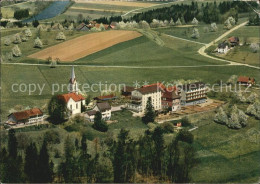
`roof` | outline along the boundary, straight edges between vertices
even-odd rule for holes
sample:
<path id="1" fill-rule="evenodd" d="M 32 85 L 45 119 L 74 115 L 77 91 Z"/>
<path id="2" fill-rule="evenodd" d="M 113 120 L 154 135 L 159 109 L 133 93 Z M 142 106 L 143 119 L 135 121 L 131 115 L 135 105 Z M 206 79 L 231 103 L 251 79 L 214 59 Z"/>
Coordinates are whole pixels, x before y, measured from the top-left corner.
<path id="1" fill-rule="evenodd" d="M 93 110 L 85 112 L 90 116 L 94 115 L 98 112 L 97 111 Z"/>
<path id="2" fill-rule="evenodd" d="M 135 88 L 130 86 L 126 86 L 121 90 L 124 92 L 129 92 L 129 93 L 135 90 Z"/>
<path id="3" fill-rule="evenodd" d="M 63 94 L 58 96 L 65 101 L 67 103 L 71 97 L 75 102 L 76 102 L 84 100 L 84 97 L 82 95 L 74 93 L 69 93 L 67 94 Z"/>
<path id="4" fill-rule="evenodd" d="M 166 91 L 162 93 L 162 98 L 175 99 L 181 98 L 181 96 L 177 95 L 175 91 Z"/>
<path id="5" fill-rule="evenodd" d="M 89 29 L 85 23 L 80 23 L 82 24 L 78 25 L 76 29 L 78 30 L 82 30 L 84 28 L 89 30 Z"/>
<path id="6" fill-rule="evenodd" d="M 224 42 L 222 44 L 221 42 L 218 46 L 218 48 L 226 48 L 227 45 L 228 47 L 228 43 Z"/>
<path id="7" fill-rule="evenodd" d="M 43 115 L 42 111 L 38 108 L 35 108 L 31 109 L 23 111 L 11 113 L 8 117 L 11 115 L 15 115 L 13 116 L 17 119 L 16 120 L 20 121 L 18 120 L 24 120 L 28 119 L 32 117 L 38 116 L 42 116 Z"/>
<path id="8" fill-rule="evenodd" d="M 154 84 L 142 86 L 142 87 L 135 90 L 139 91 L 141 94 L 145 94 L 157 92 L 162 91 L 160 90 L 165 89 L 165 86 L 163 84 L 159 83 L 156 83 Z"/>
<path id="9" fill-rule="evenodd" d="M 204 88 L 205 87 L 205 83 L 201 82 L 196 82 L 194 83 L 186 84 L 179 87 L 185 91 L 188 91 L 197 89 Z"/>
<path id="10" fill-rule="evenodd" d="M 230 43 L 231 42 L 239 42 L 239 38 L 234 36 L 233 36 L 228 39 Z"/>
<path id="11" fill-rule="evenodd" d="M 105 102 L 103 103 L 98 103 L 96 104 L 98 108 L 101 112 L 103 112 L 107 110 L 111 110 L 111 107 L 109 103 Z"/>
<path id="12" fill-rule="evenodd" d="M 236 81 L 241 82 L 246 82 L 246 83 L 250 82 L 254 82 L 254 78 L 252 78 L 245 76 L 239 76 L 238 80 Z"/>
<path id="13" fill-rule="evenodd" d="M 116 98 L 116 96 L 112 94 L 104 96 L 99 96 L 94 99 L 101 100 L 107 100 Z"/>

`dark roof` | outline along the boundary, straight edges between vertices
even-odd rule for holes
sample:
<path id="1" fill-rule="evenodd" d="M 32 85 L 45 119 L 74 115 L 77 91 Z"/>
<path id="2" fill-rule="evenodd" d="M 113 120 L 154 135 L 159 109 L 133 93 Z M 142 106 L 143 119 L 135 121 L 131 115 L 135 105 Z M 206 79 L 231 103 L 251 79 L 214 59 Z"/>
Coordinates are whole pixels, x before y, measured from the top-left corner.
<path id="1" fill-rule="evenodd" d="M 221 42 L 218 46 L 218 48 L 226 48 L 227 45 L 228 47 L 228 43 L 224 42 L 222 44 Z"/>
<path id="2" fill-rule="evenodd" d="M 94 115 L 98 112 L 97 111 L 93 110 L 85 112 L 90 116 Z"/>
<path id="3" fill-rule="evenodd" d="M 126 86 L 121 90 L 124 92 L 129 92 L 129 93 L 135 90 L 135 88 L 130 86 Z"/>
<path id="4" fill-rule="evenodd" d="M 107 110 L 111 110 L 111 107 L 109 103 L 105 102 L 103 103 L 97 103 L 97 106 L 100 111 L 103 112 Z"/>
<path id="5" fill-rule="evenodd" d="M 137 89 L 136 90 L 143 94 L 145 94 L 157 92 L 161 91 L 161 89 L 165 89 L 165 86 L 161 85 L 163 84 L 157 83 L 155 84 L 147 85 Z"/>
<path id="6" fill-rule="evenodd" d="M 188 91 L 198 89 L 205 87 L 205 83 L 201 82 L 194 82 L 196 83 L 187 84 L 180 86 L 179 87 L 185 91 Z"/>
<path id="7" fill-rule="evenodd" d="M 175 91 L 171 92 L 170 91 L 166 91 L 162 93 L 162 98 L 173 99 L 171 100 L 181 98 L 181 96 L 177 95 Z"/>
<path id="8" fill-rule="evenodd" d="M 23 120 L 29 119 L 29 118 L 37 116 L 41 116 L 43 115 L 42 111 L 38 108 L 34 108 L 32 109 L 31 109 L 23 111 L 11 113 L 8 117 L 12 115 L 14 115 L 14 116 L 18 121 Z"/>

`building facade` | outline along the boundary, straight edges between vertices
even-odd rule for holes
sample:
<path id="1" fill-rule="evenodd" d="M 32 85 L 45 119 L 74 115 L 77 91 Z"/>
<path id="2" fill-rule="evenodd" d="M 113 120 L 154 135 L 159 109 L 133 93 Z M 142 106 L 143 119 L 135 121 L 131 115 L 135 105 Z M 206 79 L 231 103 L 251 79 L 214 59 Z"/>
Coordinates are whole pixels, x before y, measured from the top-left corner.
<path id="1" fill-rule="evenodd" d="M 179 110 L 181 110 L 181 105 L 180 101 L 181 97 L 179 94 L 178 96 L 178 92 L 175 88 L 174 90 L 170 89 L 166 89 L 162 94 L 162 107 L 163 109 L 167 109 L 173 112 L 175 112 Z"/>

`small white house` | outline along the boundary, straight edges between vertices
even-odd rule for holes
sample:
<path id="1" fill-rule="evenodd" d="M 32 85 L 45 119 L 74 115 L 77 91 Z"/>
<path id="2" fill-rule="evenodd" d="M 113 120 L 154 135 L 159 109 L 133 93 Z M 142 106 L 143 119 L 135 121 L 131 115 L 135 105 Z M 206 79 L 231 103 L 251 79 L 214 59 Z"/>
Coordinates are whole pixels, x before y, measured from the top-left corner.
<path id="1" fill-rule="evenodd" d="M 228 52 L 229 48 L 228 43 L 224 42 L 222 44 L 221 42 L 218 46 L 218 53 L 225 54 Z"/>
<path id="2" fill-rule="evenodd" d="M 85 105 L 85 99 L 82 95 L 75 93 L 67 93 L 69 94 L 65 94 L 58 96 L 61 98 L 65 101 L 68 109 L 71 113 L 72 115 L 76 114 L 81 113 L 82 105 Z"/>
<path id="3" fill-rule="evenodd" d="M 97 103 L 93 110 L 101 112 L 102 116 L 102 119 L 105 120 L 110 120 L 111 116 L 111 107 L 109 103 L 105 102 L 103 103 Z"/>
<path id="4" fill-rule="evenodd" d="M 87 111 L 86 114 L 87 121 L 88 119 L 90 122 L 94 122 L 95 114 L 96 116 L 97 111 L 93 110 L 89 111 Z"/>

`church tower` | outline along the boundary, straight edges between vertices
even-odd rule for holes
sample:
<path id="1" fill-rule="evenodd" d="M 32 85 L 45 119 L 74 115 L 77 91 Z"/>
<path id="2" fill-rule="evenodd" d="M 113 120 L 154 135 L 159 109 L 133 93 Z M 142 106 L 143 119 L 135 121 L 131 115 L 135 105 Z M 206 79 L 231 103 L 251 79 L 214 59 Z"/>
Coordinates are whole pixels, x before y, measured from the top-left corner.
<path id="1" fill-rule="evenodd" d="M 74 66 L 72 66 L 71 75 L 71 77 L 69 83 L 69 93 L 74 93 L 78 94 L 79 90 L 78 91 L 78 86 L 75 75 Z"/>

